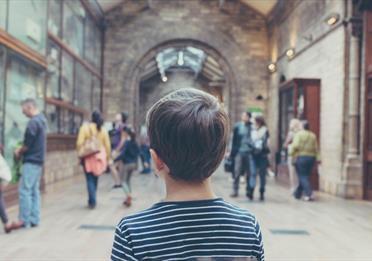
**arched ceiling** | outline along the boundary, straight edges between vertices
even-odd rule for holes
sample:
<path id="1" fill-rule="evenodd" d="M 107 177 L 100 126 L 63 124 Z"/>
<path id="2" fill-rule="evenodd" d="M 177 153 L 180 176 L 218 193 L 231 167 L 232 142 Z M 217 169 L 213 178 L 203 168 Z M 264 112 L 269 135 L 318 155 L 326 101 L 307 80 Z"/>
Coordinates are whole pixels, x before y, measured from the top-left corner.
<path id="1" fill-rule="evenodd" d="M 161 51 L 145 65 L 143 71 L 141 75 L 141 80 L 146 80 L 154 76 L 159 74 L 162 78 L 167 75 L 167 71 L 189 68 L 195 75 L 201 74 L 202 75 L 211 82 L 217 82 L 221 83 L 225 82 L 225 77 L 221 67 L 217 61 L 212 57 L 206 54 L 203 50 L 190 46 L 185 46 L 181 48 L 179 47 L 173 47 L 167 48 Z"/>
<path id="2" fill-rule="evenodd" d="M 275 5 L 278 0 L 239 0 L 243 3 L 251 7 L 264 15 L 268 15 L 268 14 L 272 9 Z M 106 12 L 119 5 L 125 1 L 123 0 L 97 0 L 103 11 Z M 222 2 L 227 0 L 215 0 Z"/>

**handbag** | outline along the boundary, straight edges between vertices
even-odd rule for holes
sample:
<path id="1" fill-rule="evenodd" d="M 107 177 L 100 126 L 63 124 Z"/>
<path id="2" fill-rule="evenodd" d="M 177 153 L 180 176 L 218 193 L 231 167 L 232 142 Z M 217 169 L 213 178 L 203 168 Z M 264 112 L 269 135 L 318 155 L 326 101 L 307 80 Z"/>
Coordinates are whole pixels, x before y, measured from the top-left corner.
<path id="1" fill-rule="evenodd" d="M 78 154 L 79 158 L 85 158 L 94 154 L 99 153 L 102 146 L 97 134 L 95 136 L 93 133 L 91 126 L 88 125 L 90 135 L 89 138 L 87 138 L 78 150 Z"/>
<path id="2" fill-rule="evenodd" d="M 231 174 L 234 170 L 234 160 L 232 158 L 228 157 L 229 158 L 225 158 L 224 163 L 224 168 L 225 172 L 230 172 Z"/>
<path id="3" fill-rule="evenodd" d="M 3 156 L 0 153 L 0 178 L 1 180 L 5 180 L 7 182 L 11 181 L 12 177 L 10 169 Z"/>
<path id="4" fill-rule="evenodd" d="M 102 148 L 99 152 L 86 157 L 84 160 L 84 165 L 86 172 L 92 173 L 95 176 L 99 176 L 103 174 L 106 171 L 108 162 L 107 161 L 107 157 L 106 150 Z"/>

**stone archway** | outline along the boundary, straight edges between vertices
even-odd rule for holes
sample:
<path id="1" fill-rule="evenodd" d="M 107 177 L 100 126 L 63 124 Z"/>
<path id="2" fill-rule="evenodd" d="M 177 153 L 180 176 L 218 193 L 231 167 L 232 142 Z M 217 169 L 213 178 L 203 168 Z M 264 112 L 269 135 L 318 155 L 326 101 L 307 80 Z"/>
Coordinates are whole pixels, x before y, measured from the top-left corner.
<path id="1" fill-rule="evenodd" d="M 202 50 L 215 59 L 223 70 L 226 80 L 226 99 L 231 121 L 238 120 L 240 113 L 245 110 L 252 108 L 260 108 L 265 111 L 265 102 L 256 100 L 257 95 L 267 96 L 267 85 L 268 75 L 267 70 L 268 52 L 266 22 L 264 18 L 249 8 L 242 8 L 234 2 L 229 3 L 230 9 L 226 12 L 222 11 L 214 1 L 166 1 L 165 5 L 162 1 L 157 1 L 151 8 L 141 9 L 140 1 L 126 1 L 125 6 L 119 7 L 106 14 L 107 29 L 105 33 L 104 70 L 104 96 L 103 109 L 107 118 L 112 119 L 116 113 L 125 110 L 131 115 L 130 120 L 134 124 L 139 105 L 138 83 L 148 60 L 153 58 L 159 50 L 179 44 L 188 44 Z"/>
<path id="2" fill-rule="evenodd" d="M 137 128 L 140 125 L 142 120 L 139 114 L 141 104 L 140 103 L 140 84 L 142 80 L 142 76 L 146 68 L 146 65 L 152 60 L 153 60 L 158 53 L 168 48 L 181 48 L 186 46 L 190 46 L 204 51 L 207 56 L 209 56 L 218 63 L 223 73 L 224 78 L 224 82 L 222 90 L 224 99 L 224 103 L 229 113 L 235 115 L 235 108 L 232 100 L 234 91 L 237 87 L 236 83 L 236 79 L 230 65 L 218 50 L 203 42 L 192 39 L 174 39 L 172 40 L 166 41 L 155 46 L 146 52 L 138 61 L 133 68 L 130 74 L 130 79 L 126 82 L 130 90 L 133 91 L 132 96 L 134 99 L 133 107 L 134 105 L 134 117 L 133 122 Z"/>

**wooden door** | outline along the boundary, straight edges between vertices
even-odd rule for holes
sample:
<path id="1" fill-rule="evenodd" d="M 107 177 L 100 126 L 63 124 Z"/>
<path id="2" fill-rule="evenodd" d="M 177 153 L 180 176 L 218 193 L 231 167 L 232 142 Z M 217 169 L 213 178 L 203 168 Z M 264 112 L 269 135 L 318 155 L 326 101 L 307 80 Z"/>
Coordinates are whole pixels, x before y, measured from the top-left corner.
<path id="1" fill-rule="evenodd" d="M 305 101 L 304 108 L 304 114 L 305 118 L 309 123 L 310 129 L 316 136 L 318 140 L 318 145 L 320 150 L 320 91 L 320 80 L 312 80 L 307 82 L 306 88 L 304 90 L 304 97 Z M 315 165 L 310 178 L 312 189 L 317 190 L 319 189 L 319 178 L 318 169 Z"/>

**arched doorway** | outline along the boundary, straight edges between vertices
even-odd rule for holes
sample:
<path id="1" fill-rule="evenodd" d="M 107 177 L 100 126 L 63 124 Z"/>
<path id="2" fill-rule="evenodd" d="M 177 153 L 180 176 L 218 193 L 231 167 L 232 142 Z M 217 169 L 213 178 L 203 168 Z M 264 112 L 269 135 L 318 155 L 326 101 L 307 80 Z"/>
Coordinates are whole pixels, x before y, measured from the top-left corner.
<path id="1" fill-rule="evenodd" d="M 207 44 L 199 41 L 187 39 L 177 39 L 162 43 L 148 51 L 139 61 L 132 71 L 130 83 L 135 96 L 134 107 L 134 123 L 137 128 L 144 123 L 146 113 L 150 106 L 157 100 L 166 94 L 173 90 L 186 87 L 191 87 L 204 90 L 219 98 L 224 104 L 228 111 L 233 114 L 232 95 L 236 87 L 236 81 L 231 69 L 225 58 L 216 50 Z"/>

